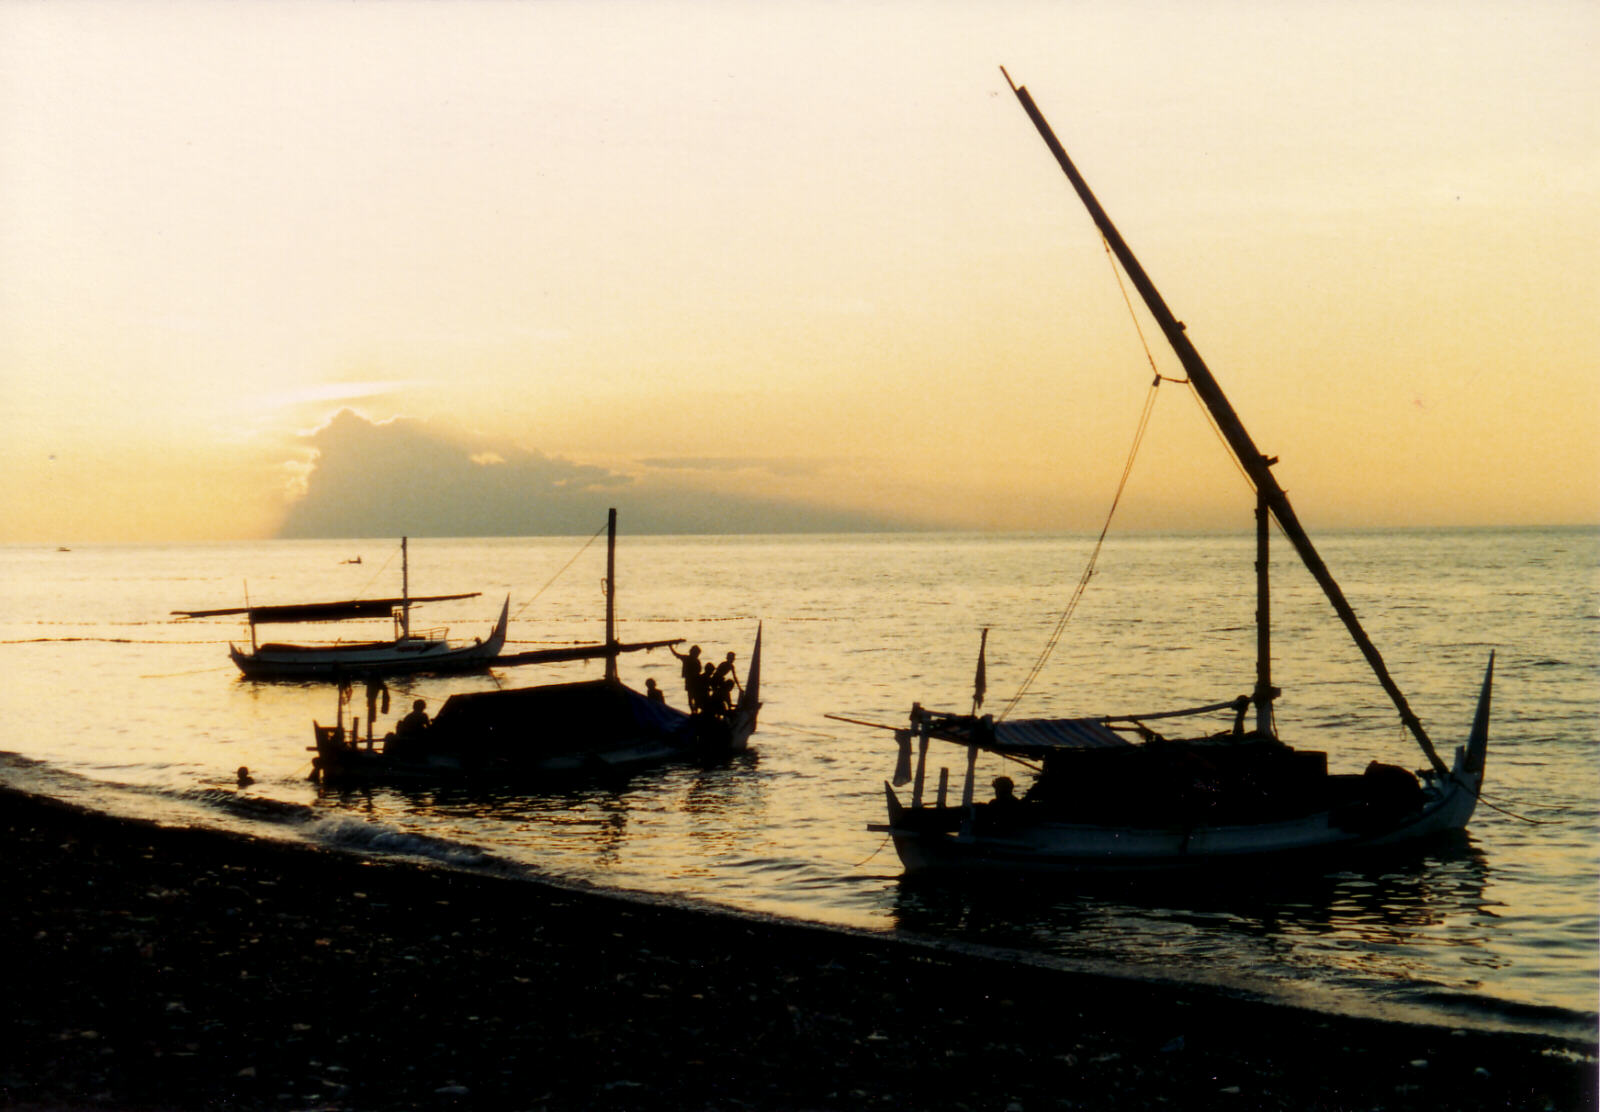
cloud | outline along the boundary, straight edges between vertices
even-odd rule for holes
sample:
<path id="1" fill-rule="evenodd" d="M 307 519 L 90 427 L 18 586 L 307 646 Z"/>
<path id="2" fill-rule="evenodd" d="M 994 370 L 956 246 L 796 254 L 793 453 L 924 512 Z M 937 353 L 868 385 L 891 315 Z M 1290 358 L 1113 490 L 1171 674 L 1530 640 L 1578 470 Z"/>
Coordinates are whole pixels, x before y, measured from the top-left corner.
<path id="1" fill-rule="evenodd" d="M 625 515 L 632 533 L 707 534 L 888 531 L 905 526 L 866 514 L 809 506 L 795 500 L 725 495 L 657 474 L 643 480 L 613 470 L 551 457 L 535 451 L 466 441 L 411 418 L 374 422 L 346 408 L 303 440 L 314 455 L 309 470 L 298 475 L 304 493 L 290 507 L 277 534 L 282 537 L 441 536 L 528 536 L 591 533 L 609 505 Z M 760 461 L 759 465 L 775 471 L 784 461 Z"/>
<path id="2" fill-rule="evenodd" d="M 654 469 L 699 472 L 757 471 L 776 476 L 794 476 L 813 475 L 822 471 L 822 465 L 811 460 L 755 457 L 657 457 L 638 460 L 641 466 Z"/>

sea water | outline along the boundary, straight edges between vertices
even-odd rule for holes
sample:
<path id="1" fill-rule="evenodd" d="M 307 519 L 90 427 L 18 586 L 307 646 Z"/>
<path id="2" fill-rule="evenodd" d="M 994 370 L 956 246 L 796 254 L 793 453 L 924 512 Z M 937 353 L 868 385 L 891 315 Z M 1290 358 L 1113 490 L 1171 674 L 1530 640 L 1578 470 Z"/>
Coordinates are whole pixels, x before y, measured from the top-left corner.
<path id="1" fill-rule="evenodd" d="M 1254 685 L 1254 537 L 1140 534 L 1108 541 L 1087 591 L 1031 687 L 1020 693 L 1085 569 L 1093 538 L 1061 536 L 622 537 L 617 558 L 618 637 L 627 642 L 682 637 L 714 661 L 733 651 L 742 676 L 759 626 L 763 630 L 762 715 L 751 753 L 716 767 L 674 767 L 558 791 L 515 794 L 444 789 L 324 791 L 308 780 L 313 722 L 367 715 L 362 697 L 341 708 L 329 684 L 244 681 L 227 660 L 226 645 L 250 640 L 238 618 L 176 621 L 174 610 L 399 594 L 398 543 L 370 540 L 0 547 L 0 661 L 5 679 L 4 781 L 109 812 L 471 868 L 492 868 L 722 905 L 739 911 L 1016 951 L 1058 965 L 1215 983 L 1234 991 L 1336 1010 L 1593 1037 L 1597 986 L 1596 750 L 1600 745 L 1600 534 L 1591 528 L 1347 533 L 1319 538 L 1322 553 L 1446 759 L 1465 740 L 1486 662 L 1497 653 L 1486 794 L 1464 840 L 1330 868 L 1251 868 L 1183 877 L 958 883 L 905 876 L 878 824 L 897 751 L 887 728 L 904 724 L 911 705 L 970 710 L 981 630 L 988 628 L 986 711 L 1018 715 L 1143 713 L 1231 700 Z M 413 539 L 409 583 L 414 595 L 480 591 L 481 597 L 419 607 L 413 625 L 484 637 L 508 595 L 513 616 L 507 652 L 603 637 L 604 538 Z M 1332 771 L 1359 772 L 1373 759 L 1420 768 L 1425 762 L 1317 587 L 1281 545 L 1274 570 L 1273 662 L 1279 734 L 1294 746 L 1327 751 Z M 418 697 L 436 711 L 448 693 L 597 676 L 596 663 L 502 669 L 487 675 L 391 679 L 388 725 Z M 662 649 L 623 657 L 621 675 L 638 688 L 651 676 L 681 705 L 677 661 Z M 390 636 L 384 622 L 347 629 L 264 628 L 263 638 Z M 977 767 L 981 793 L 1001 773 L 1026 783 L 1027 772 L 988 756 Z M 965 753 L 935 748 L 929 759 L 960 789 Z"/>

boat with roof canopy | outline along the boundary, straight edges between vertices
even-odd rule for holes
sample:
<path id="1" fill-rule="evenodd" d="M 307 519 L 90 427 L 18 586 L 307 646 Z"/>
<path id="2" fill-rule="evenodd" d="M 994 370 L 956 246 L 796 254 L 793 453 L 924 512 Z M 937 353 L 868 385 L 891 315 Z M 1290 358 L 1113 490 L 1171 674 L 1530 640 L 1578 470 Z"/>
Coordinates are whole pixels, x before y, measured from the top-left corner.
<path id="1" fill-rule="evenodd" d="M 1484 779 L 1494 658 L 1491 652 L 1467 738 L 1447 765 L 1304 529 L 1271 468 L 1278 460 L 1260 451 L 1185 332 L 1079 173 L 1029 94 L 1004 72 L 1007 83 L 1081 200 L 1111 253 L 1155 320 L 1204 408 L 1253 488 L 1256 499 L 1256 673 L 1250 693 L 1193 707 L 1143 713 L 1024 719 L 980 713 L 985 693 L 987 629 L 980 644 L 971 712 L 953 713 L 912 705 L 909 727 L 895 730 L 901 753 L 894 782 L 884 784 L 889 821 L 869 828 L 889 835 L 906 869 L 1085 871 L 1155 869 L 1352 852 L 1411 843 L 1463 830 L 1474 813 Z M 1375 760 L 1356 773 L 1330 773 L 1326 752 L 1292 748 L 1277 736 L 1272 704 L 1281 693 L 1271 677 L 1269 523 L 1276 522 L 1344 625 L 1428 762 L 1419 772 Z M 995 779 L 995 798 L 978 802 L 974 784 L 979 753 L 995 753 L 1035 773 L 1031 786 L 1019 797 L 1009 777 Z M 927 799 L 930 742 L 946 742 L 966 750 L 966 778 L 958 800 L 952 800 L 947 769 L 941 769 L 935 797 Z M 1023 690 L 1036 678 L 1093 572 L 1094 556 Z M 1222 729 L 1174 729 L 1174 723 L 1218 713 L 1232 717 Z M 912 784 L 907 802 L 895 790 Z"/>
<path id="2" fill-rule="evenodd" d="M 335 724 L 314 723 L 313 779 L 332 787 L 374 782 L 461 782 L 534 785 L 575 777 L 626 773 L 679 760 L 719 760 L 745 751 L 756 728 L 761 702 L 761 627 L 759 623 L 742 683 L 734 670 L 735 653 L 728 653 L 724 665 L 701 664 L 697 649 L 679 657 L 694 664 L 697 677 L 687 710 L 671 705 L 651 680 L 642 692 L 623 683 L 618 672 L 619 655 L 681 644 L 682 638 L 623 643 L 616 638 L 615 599 L 616 509 L 608 511 L 605 587 L 605 641 L 601 643 L 502 655 L 494 661 L 495 667 L 604 659 L 605 674 L 597 679 L 450 694 L 432 719 L 408 716 L 379 738 L 373 721 L 389 708 L 387 690 L 382 684 L 368 683 L 365 738 L 359 717 L 345 721 L 344 708 L 354 695 L 353 686 L 342 687 Z"/>
<path id="3" fill-rule="evenodd" d="M 182 620 L 243 615 L 251 632 L 248 650 L 230 643 L 229 656 L 245 677 L 252 679 L 339 679 L 358 676 L 472 672 L 486 669 L 499 655 L 506 639 L 509 614 L 509 596 L 488 636 L 464 643 L 449 641 L 447 628 L 414 629 L 411 612 L 415 605 L 479 597 L 480 592 L 422 596 L 410 595 L 408 538 L 401 537 L 402 593 L 399 597 L 361 598 L 327 602 L 236 607 L 172 612 Z M 279 624 L 327 624 L 387 617 L 394 623 L 391 638 L 322 643 L 259 643 L 257 626 Z M 358 557 L 343 563 L 361 563 Z"/>

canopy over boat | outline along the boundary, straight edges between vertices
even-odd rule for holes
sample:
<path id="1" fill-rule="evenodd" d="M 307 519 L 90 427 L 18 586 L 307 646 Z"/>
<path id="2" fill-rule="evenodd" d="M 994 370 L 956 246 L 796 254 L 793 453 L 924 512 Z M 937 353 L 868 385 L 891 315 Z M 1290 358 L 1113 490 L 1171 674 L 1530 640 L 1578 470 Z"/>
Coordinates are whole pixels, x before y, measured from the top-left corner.
<path id="1" fill-rule="evenodd" d="M 481 591 L 455 594 L 346 600 L 316 603 L 251 606 L 201 610 L 173 611 L 174 615 L 184 618 L 199 618 L 242 615 L 252 624 L 283 624 L 339 621 L 389 617 L 398 609 L 417 604 L 480 597 Z"/>

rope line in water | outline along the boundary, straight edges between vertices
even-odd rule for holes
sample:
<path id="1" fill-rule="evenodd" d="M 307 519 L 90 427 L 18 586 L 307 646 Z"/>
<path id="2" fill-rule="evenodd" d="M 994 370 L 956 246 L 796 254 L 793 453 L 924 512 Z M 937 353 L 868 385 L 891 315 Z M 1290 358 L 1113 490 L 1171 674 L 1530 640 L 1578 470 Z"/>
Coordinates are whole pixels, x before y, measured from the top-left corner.
<path id="1" fill-rule="evenodd" d="M 1561 825 L 1561 820 L 1553 819 L 1541 820 L 1530 818 L 1512 811 L 1504 807 L 1497 805 L 1489 799 L 1485 797 L 1480 788 L 1479 797 L 1479 802 L 1502 814 L 1531 825 Z"/>
<path id="2" fill-rule="evenodd" d="M 225 644 L 229 641 L 213 639 L 197 640 L 166 640 L 99 637 L 46 637 L 11 640 L 0 640 L 0 645 L 89 642 L 115 644 L 170 645 L 192 645 Z"/>
<path id="3" fill-rule="evenodd" d="M 879 854 L 884 847 L 889 842 L 891 835 L 886 834 L 876 849 L 865 858 L 851 866 L 851 868 L 860 868 L 868 863 Z"/>

